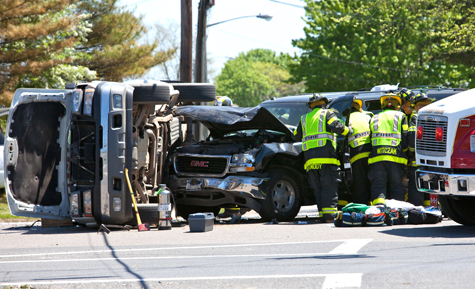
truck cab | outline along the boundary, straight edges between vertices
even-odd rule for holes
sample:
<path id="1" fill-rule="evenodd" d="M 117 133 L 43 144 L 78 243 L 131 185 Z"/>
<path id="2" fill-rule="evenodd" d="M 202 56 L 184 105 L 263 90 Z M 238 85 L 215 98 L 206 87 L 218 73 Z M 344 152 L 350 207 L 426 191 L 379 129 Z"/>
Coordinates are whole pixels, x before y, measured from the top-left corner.
<path id="1" fill-rule="evenodd" d="M 416 183 L 418 190 L 428 193 L 437 195 L 443 211 L 453 220 L 464 225 L 475 226 L 475 217 L 473 213 L 475 206 L 475 109 L 475 90 L 471 89 L 443 99 L 423 108 L 418 112 L 416 138 L 416 160 L 418 167 L 416 174 Z"/>

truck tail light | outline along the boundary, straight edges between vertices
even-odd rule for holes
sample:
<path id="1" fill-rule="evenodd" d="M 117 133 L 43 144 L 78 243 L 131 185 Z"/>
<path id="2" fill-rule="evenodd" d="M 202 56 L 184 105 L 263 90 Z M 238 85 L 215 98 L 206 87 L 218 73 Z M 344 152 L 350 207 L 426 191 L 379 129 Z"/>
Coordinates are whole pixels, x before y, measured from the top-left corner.
<path id="1" fill-rule="evenodd" d="M 442 127 L 436 127 L 435 136 L 436 141 L 442 141 L 443 139 L 443 134 L 444 128 Z"/>
<path id="2" fill-rule="evenodd" d="M 92 215 L 92 201 L 91 190 L 89 190 L 83 192 L 83 200 L 84 216 L 87 217 L 91 217 Z"/>
<path id="3" fill-rule="evenodd" d="M 423 135 L 423 127 L 422 125 L 418 125 L 417 128 L 417 139 L 422 139 Z"/>
<path id="4" fill-rule="evenodd" d="M 460 122 L 460 127 L 470 127 L 470 119 L 466 118 L 465 119 L 461 119 Z"/>

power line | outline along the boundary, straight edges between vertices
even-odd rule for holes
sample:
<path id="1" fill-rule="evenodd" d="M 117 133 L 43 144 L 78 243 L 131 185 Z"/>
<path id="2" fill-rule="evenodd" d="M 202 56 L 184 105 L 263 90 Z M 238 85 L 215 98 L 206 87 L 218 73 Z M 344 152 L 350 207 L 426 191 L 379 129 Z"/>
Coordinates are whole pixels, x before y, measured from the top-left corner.
<path id="1" fill-rule="evenodd" d="M 276 3 L 285 5 L 298 8 L 303 8 L 306 6 L 296 5 L 298 4 L 293 4 L 285 2 L 274 0 L 270 0 L 268 1 L 274 2 Z"/>

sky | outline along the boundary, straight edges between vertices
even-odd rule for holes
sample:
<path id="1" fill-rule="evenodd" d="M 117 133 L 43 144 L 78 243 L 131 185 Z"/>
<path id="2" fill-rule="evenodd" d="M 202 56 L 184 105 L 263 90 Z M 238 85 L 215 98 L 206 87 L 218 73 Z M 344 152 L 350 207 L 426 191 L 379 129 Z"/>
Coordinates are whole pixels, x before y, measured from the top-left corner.
<path id="1" fill-rule="evenodd" d="M 281 52 L 290 54 L 299 53 L 299 49 L 293 47 L 291 43 L 293 39 L 299 39 L 305 37 L 303 29 L 305 24 L 302 19 L 306 13 L 303 7 L 305 3 L 301 0 L 215 0 L 215 5 L 209 10 L 208 19 L 208 24 L 229 20 L 229 21 L 208 28 L 207 32 L 208 36 L 207 43 L 208 57 L 212 62 L 210 78 L 218 75 L 225 62 L 237 56 L 242 52 L 246 52 L 252 49 L 261 48 L 273 50 L 278 54 Z M 125 5 L 131 10 L 135 10 L 135 14 L 144 16 L 144 24 L 148 27 L 152 27 L 156 23 L 166 24 L 171 21 L 180 24 L 180 16 L 181 0 L 121 0 L 120 4 Z M 199 0 L 192 0 L 192 20 L 194 33 L 196 33 Z M 245 16 L 253 16 L 259 14 L 267 14 L 273 16 L 272 20 L 268 21 L 254 17 L 233 20 L 229 19 Z M 154 70 L 148 75 L 157 75 L 158 70 Z"/>

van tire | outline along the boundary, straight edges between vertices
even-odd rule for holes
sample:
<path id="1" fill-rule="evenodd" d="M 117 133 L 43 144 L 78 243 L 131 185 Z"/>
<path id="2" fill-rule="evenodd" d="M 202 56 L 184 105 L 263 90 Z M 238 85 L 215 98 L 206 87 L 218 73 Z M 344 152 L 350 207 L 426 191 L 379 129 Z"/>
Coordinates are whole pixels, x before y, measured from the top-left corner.
<path id="1" fill-rule="evenodd" d="M 216 89 L 214 84 L 206 83 L 171 83 L 174 89 L 179 91 L 180 93 L 178 100 L 178 102 L 210 102 L 215 100 L 216 96 Z"/>
<path id="2" fill-rule="evenodd" d="M 134 89 L 133 96 L 133 104 L 166 104 L 170 102 L 171 89 L 171 85 L 163 82 L 155 81 L 148 81 L 146 82 L 138 82 L 126 83 L 135 88 Z"/>

